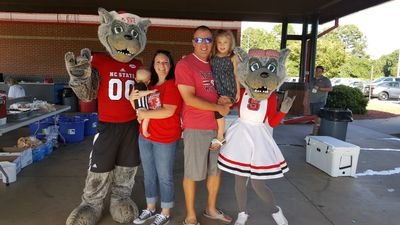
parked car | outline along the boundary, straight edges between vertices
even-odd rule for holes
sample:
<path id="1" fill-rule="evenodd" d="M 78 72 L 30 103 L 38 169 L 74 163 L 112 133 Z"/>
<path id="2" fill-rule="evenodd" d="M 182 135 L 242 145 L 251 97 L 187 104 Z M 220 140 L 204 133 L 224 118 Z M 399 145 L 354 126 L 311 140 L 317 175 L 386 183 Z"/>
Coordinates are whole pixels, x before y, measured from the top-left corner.
<path id="1" fill-rule="evenodd" d="M 371 85 L 367 87 L 366 88 L 367 93 L 369 93 L 369 88 L 371 88 L 371 97 L 376 97 L 380 100 L 396 99 L 400 99 L 400 82 L 392 81 L 388 81 L 390 82 L 383 82 L 379 83 L 376 85 Z"/>
<path id="2" fill-rule="evenodd" d="M 364 83 L 363 81 L 354 81 L 348 84 L 348 86 L 352 87 L 357 88 L 361 91 L 365 90 L 364 89 L 365 84 Z"/>
<path id="3" fill-rule="evenodd" d="M 295 82 L 295 83 L 299 82 L 299 77 L 287 77 L 285 81 L 286 82 Z"/>
<path id="4" fill-rule="evenodd" d="M 383 82 L 393 81 L 400 82 L 400 77 L 380 77 L 382 78 L 378 78 L 371 82 L 374 84 L 377 84 Z"/>
<path id="5" fill-rule="evenodd" d="M 337 77 L 329 79 L 331 80 L 332 87 L 333 86 L 342 85 L 351 86 L 349 85 L 355 82 L 361 82 L 361 80 L 357 78 L 340 78 L 342 77 L 336 78 Z"/>
<path id="6" fill-rule="evenodd" d="M 364 87 L 363 92 L 365 96 L 368 96 L 369 94 L 369 90 L 371 85 L 373 90 L 377 85 L 378 85 L 384 82 L 400 82 L 400 77 L 381 77 L 374 80 L 370 83 L 369 84 L 365 84 Z"/>

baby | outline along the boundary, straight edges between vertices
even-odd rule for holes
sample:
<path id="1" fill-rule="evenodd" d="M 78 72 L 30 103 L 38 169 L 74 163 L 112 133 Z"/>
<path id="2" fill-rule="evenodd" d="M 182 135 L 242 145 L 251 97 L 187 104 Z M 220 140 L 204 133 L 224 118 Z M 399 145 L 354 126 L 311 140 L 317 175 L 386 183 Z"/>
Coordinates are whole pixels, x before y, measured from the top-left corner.
<path id="1" fill-rule="evenodd" d="M 153 95 L 149 95 L 156 92 L 156 90 L 148 90 L 148 85 L 150 82 L 151 78 L 151 74 L 149 70 L 145 69 L 139 69 L 136 74 L 134 88 L 134 92 L 139 92 L 139 94 L 140 98 L 136 99 L 133 100 L 133 106 L 136 110 L 136 111 L 153 109 L 157 108 L 161 106 L 159 98 L 160 97 L 155 94 Z M 144 137 L 148 137 L 151 135 L 148 131 L 149 119 L 143 119 L 141 123 L 142 123 L 142 133 Z"/>

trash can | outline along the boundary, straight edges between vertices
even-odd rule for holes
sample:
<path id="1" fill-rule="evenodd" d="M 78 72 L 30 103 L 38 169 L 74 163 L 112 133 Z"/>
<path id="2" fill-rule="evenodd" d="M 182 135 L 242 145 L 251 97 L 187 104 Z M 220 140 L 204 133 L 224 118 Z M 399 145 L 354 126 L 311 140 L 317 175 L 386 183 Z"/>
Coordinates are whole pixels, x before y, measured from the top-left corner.
<path id="1" fill-rule="evenodd" d="M 67 112 L 77 112 L 78 110 L 78 100 L 75 94 L 72 89 L 73 88 L 65 88 L 63 89 L 62 98 L 62 104 L 64 105 L 68 105 L 72 108 Z"/>
<path id="2" fill-rule="evenodd" d="M 319 135 L 322 136 L 329 136 L 334 137 L 343 141 L 347 140 L 346 139 L 348 122 L 352 122 L 353 120 L 352 115 L 352 111 L 348 109 L 328 108 L 322 108 L 320 111 L 319 116 L 321 119 L 320 130 Z"/>

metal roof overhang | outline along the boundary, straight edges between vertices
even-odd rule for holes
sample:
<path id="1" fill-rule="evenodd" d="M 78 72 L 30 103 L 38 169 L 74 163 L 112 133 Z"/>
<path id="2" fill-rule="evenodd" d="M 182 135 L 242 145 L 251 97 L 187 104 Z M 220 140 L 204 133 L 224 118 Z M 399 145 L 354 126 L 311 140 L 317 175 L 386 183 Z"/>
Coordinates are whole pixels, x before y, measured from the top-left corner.
<path id="1" fill-rule="evenodd" d="M 46 0 L 0 0 L 0 11 L 6 12 L 48 13 L 89 14 L 97 14 L 98 7 L 102 7 L 108 10 L 121 10 L 139 15 L 143 17 L 165 18 L 188 19 L 215 20 L 240 21 L 253 21 L 276 22 L 303 23 L 313 19 L 318 18 L 318 23 L 322 24 L 333 20 L 367 8 L 389 1 L 390 0 L 291 0 L 268 1 L 266 0 L 246 0 L 242 1 L 222 0 L 155 0 L 136 1 L 108 0 L 70 0 L 66 1 Z"/>

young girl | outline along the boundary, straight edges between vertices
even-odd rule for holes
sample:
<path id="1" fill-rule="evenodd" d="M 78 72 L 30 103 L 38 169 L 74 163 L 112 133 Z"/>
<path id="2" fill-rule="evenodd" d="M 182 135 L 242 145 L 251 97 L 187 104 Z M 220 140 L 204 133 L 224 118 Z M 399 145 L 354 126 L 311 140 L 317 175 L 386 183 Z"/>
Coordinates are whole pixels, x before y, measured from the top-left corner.
<path id="1" fill-rule="evenodd" d="M 214 85 L 216 89 L 219 96 L 218 104 L 231 104 L 235 103 L 239 99 L 240 87 L 239 81 L 236 76 L 234 72 L 236 67 L 237 57 L 233 54 L 233 50 L 236 45 L 234 36 L 232 32 L 228 30 L 218 30 L 215 35 L 215 39 L 211 59 L 212 72 L 214 80 Z M 224 137 L 225 123 L 224 117 L 217 112 L 215 113 L 216 117 L 218 126 L 217 135 L 212 141 L 210 149 L 216 150 L 223 145 L 225 141 Z"/>

